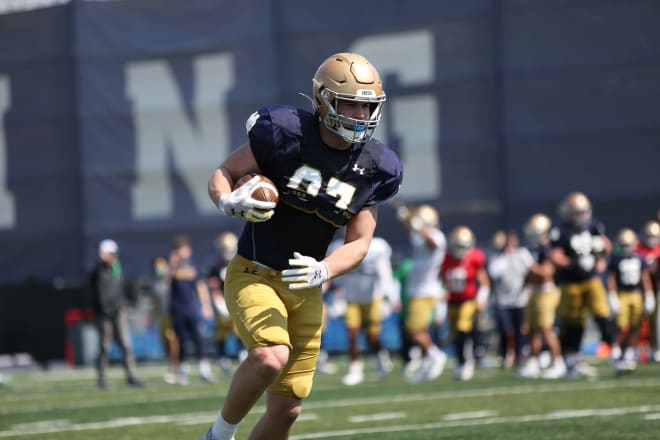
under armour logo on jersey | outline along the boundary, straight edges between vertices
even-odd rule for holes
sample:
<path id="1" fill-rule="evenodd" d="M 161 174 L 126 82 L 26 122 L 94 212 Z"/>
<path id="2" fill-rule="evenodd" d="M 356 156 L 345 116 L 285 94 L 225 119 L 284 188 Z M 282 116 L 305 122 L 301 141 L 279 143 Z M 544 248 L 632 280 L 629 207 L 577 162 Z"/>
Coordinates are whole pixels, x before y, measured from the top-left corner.
<path id="1" fill-rule="evenodd" d="M 365 168 L 363 168 L 359 167 L 357 163 L 353 165 L 352 171 L 357 173 L 361 175 L 364 175 L 365 171 Z"/>

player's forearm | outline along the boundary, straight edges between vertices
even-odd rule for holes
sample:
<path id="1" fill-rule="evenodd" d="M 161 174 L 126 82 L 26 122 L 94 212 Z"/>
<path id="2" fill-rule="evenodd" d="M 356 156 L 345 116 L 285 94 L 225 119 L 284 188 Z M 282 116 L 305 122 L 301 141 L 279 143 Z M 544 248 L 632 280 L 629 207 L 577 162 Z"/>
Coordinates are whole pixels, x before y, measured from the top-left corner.
<path id="1" fill-rule="evenodd" d="M 227 170 L 221 166 L 215 170 L 208 183 L 208 195 L 217 207 L 219 203 L 220 197 L 224 194 L 231 192 L 231 188 L 233 183 L 233 179 Z"/>
<path id="2" fill-rule="evenodd" d="M 336 277 L 355 269 L 363 260 L 367 252 L 369 245 L 368 240 L 360 239 L 345 244 L 338 248 L 322 261 L 328 266 L 330 278 Z"/>

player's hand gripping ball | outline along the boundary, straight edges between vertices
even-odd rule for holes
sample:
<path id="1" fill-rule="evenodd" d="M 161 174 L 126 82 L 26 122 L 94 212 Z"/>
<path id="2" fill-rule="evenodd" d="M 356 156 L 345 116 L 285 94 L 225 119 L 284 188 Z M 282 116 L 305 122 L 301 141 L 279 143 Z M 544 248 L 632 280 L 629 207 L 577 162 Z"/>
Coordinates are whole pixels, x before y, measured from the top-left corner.
<path id="1" fill-rule="evenodd" d="M 274 209 L 279 199 L 279 194 L 273 182 L 265 176 L 257 174 L 242 176 L 235 184 L 232 192 L 221 197 L 219 203 L 219 210 L 221 214 L 234 217 L 240 217 L 252 222 L 262 222 L 270 219 L 274 213 Z"/>
<path id="2" fill-rule="evenodd" d="M 235 190 L 257 176 L 258 180 L 254 186 L 250 195 L 253 199 L 266 202 L 274 202 L 276 205 L 279 201 L 279 194 L 273 181 L 264 175 L 252 173 L 254 174 L 248 174 L 240 178 L 235 184 L 233 189 Z"/>

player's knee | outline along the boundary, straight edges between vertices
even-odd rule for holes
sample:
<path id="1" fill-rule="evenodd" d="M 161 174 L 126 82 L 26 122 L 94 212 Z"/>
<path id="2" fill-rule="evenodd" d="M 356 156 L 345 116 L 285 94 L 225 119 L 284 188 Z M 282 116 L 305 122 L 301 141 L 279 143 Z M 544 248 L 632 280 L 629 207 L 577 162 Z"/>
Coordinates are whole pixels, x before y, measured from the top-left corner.
<path id="1" fill-rule="evenodd" d="M 288 362 L 289 350 L 287 346 L 273 346 L 269 347 L 258 347 L 250 351 L 248 357 L 248 361 L 252 362 L 256 365 L 257 372 L 260 376 L 275 379 L 282 371 Z"/>

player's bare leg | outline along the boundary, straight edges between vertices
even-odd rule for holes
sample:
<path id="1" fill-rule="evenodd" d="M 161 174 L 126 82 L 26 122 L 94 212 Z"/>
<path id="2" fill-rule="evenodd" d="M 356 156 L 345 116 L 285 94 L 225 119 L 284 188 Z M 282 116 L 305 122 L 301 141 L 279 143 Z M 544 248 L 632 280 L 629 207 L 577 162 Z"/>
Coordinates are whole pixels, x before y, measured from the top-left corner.
<path id="1" fill-rule="evenodd" d="M 289 348 L 283 345 L 265 347 L 258 347 L 250 350 L 248 356 L 236 371 L 228 392 L 226 400 L 222 410 L 222 415 L 225 421 L 231 424 L 237 424 L 245 417 L 267 388 L 280 374 L 288 362 Z"/>
<path id="2" fill-rule="evenodd" d="M 284 440 L 288 439 L 292 425 L 301 413 L 302 400 L 295 397 L 272 393 L 267 393 L 267 408 L 265 413 L 254 428 L 248 440 Z"/>

